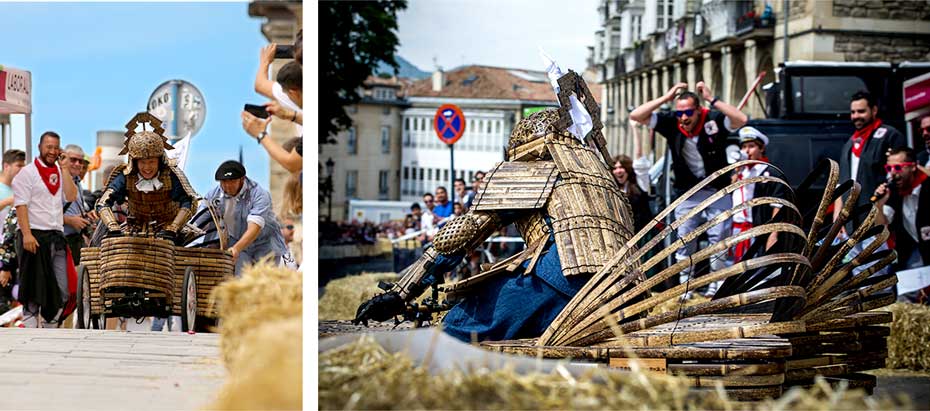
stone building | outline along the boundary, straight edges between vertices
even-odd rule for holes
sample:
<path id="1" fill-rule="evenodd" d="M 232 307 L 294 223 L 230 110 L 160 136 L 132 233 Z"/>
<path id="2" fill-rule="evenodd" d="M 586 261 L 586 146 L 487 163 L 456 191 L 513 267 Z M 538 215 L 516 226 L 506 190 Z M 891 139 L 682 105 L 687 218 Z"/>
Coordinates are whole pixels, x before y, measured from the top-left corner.
<path id="1" fill-rule="evenodd" d="M 262 33 L 268 41 L 284 45 L 293 44 L 298 32 L 302 27 L 302 2 L 289 0 L 254 0 L 249 3 L 248 10 L 248 16 L 266 18 L 261 27 Z M 283 189 L 289 177 L 289 173 L 280 164 L 269 158 L 269 182 L 268 189 L 272 196 L 273 204 L 278 205 L 283 203 Z M 299 135 L 298 129 L 294 123 L 275 118 L 269 128 L 269 137 L 282 144 L 288 140 Z M 275 78 L 279 69 L 290 60 L 282 59 L 276 59 L 271 66 L 271 79 Z"/>
<path id="2" fill-rule="evenodd" d="M 601 27 L 595 34 L 594 63 L 600 70 L 600 79 L 604 85 L 602 111 L 607 138 L 613 153 L 633 154 L 633 142 L 630 136 L 628 115 L 631 109 L 662 94 L 679 81 L 687 82 L 692 89 L 697 81 L 705 81 L 722 100 L 737 105 L 760 73 L 765 72 L 762 85 L 775 81 L 775 67 L 785 59 L 783 4 L 788 3 L 788 60 L 859 61 L 899 62 L 930 59 L 930 10 L 925 2 L 881 0 L 604 0 L 598 4 Z M 754 118 L 764 117 L 763 107 L 756 98 L 750 98 L 742 110 Z M 664 138 L 655 138 L 655 147 L 646 139 L 644 150 L 654 149 L 659 157 L 665 151 Z"/>
<path id="3" fill-rule="evenodd" d="M 319 160 L 321 164 L 332 164 L 332 177 L 333 187 L 332 198 L 320 204 L 320 216 L 327 216 L 337 221 L 348 219 L 348 199 L 381 200 L 399 200 L 401 193 L 400 185 L 401 153 L 401 113 L 408 105 L 404 98 L 404 86 L 410 80 L 371 76 L 364 83 L 360 91 L 361 101 L 357 104 L 346 108 L 353 125 L 337 135 L 335 144 L 325 144 L 320 146 Z M 320 173 L 321 178 L 327 178 L 329 171 L 324 168 Z M 327 215 L 330 211 L 330 200 L 332 216 Z"/>

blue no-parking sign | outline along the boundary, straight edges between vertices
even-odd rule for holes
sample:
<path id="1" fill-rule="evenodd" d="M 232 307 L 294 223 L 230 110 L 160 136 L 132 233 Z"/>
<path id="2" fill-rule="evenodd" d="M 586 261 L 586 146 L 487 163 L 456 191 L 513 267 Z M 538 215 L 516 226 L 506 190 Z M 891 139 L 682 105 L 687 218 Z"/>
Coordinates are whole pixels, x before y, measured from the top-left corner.
<path id="1" fill-rule="evenodd" d="M 466 124 L 465 117 L 461 110 L 458 106 L 451 104 L 445 104 L 439 107 L 434 117 L 433 127 L 440 140 L 449 145 L 452 145 L 460 139 L 464 133 Z"/>

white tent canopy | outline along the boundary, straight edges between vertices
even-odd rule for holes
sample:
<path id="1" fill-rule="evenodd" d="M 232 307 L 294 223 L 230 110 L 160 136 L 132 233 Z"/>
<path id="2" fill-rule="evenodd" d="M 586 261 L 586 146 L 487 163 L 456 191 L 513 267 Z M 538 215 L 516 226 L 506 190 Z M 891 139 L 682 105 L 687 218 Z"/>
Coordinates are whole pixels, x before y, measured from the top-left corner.
<path id="1" fill-rule="evenodd" d="M 26 119 L 25 126 L 25 130 L 26 142 L 25 140 L 27 159 L 31 157 L 32 144 L 31 141 L 31 121 L 32 105 L 31 98 L 32 94 L 31 81 L 31 74 L 29 71 L 21 70 L 6 66 L 0 65 L 0 114 L 24 114 Z M 8 142 L 4 141 L 4 148 L 7 148 Z"/>

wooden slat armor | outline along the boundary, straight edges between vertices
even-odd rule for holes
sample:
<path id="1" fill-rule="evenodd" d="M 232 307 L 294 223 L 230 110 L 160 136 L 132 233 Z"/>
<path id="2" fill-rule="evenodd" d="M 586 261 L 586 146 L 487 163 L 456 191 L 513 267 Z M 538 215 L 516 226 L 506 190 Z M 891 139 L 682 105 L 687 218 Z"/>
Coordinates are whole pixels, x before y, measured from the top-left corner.
<path id="1" fill-rule="evenodd" d="M 147 193 L 139 191 L 135 186 L 140 177 L 136 174 L 126 175 L 126 184 L 127 200 L 129 204 L 129 214 L 133 217 L 135 225 L 144 226 L 152 221 L 158 221 L 157 227 L 160 228 L 172 222 L 178 213 L 179 204 L 171 199 L 172 181 L 168 172 L 161 172 L 158 178 L 164 186 L 160 189 Z"/>
<path id="2" fill-rule="evenodd" d="M 555 164 L 549 161 L 534 161 L 532 162 L 502 162 L 497 164 L 487 175 L 479 193 L 474 200 L 473 207 L 476 211 L 515 209 L 537 209 L 544 206 L 555 184 L 558 174 Z"/>
<path id="3" fill-rule="evenodd" d="M 546 209 L 552 220 L 552 225 L 564 275 L 595 272 L 603 267 L 631 237 L 633 232 L 632 215 L 626 195 L 620 191 L 609 171 L 603 164 L 594 150 L 582 146 L 574 138 L 551 135 L 547 140 L 547 146 L 561 178 L 556 184 Z"/>
<path id="4" fill-rule="evenodd" d="M 550 230 L 546 224 L 542 212 L 533 212 L 520 217 L 520 218 L 513 222 L 527 246 L 534 244 L 550 234 Z"/>

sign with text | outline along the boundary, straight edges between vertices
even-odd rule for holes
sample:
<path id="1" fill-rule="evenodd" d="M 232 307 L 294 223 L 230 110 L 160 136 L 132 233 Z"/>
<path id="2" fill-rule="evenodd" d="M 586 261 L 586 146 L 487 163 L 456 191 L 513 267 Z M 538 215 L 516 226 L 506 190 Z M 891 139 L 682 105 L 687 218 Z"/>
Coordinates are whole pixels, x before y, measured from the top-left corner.
<path id="1" fill-rule="evenodd" d="M 929 111 L 930 111 L 930 73 L 922 75 L 908 80 L 903 83 L 903 92 L 905 115 L 905 119 L 908 121 L 912 120 Z"/>
<path id="2" fill-rule="evenodd" d="M 451 145 L 458 141 L 464 133 L 466 125 L 465 117 L 461 110 L 458 106 L 451 104 L 445 104 L 439 107 L 434 117 L 433 125 L 436 133 L 440 140 L 449 145 Z"/>
<path id="3" fill-rule="evenodd" d="M 666 359 L 662 358 L 638 358 L 634 359 L 626 358 L 610 358 L 609 363 L 609 367 L 627 371 L 632 371 L 632 363 L 636 363 L 641 371 L 648 371 L 662 373 L 667 373 L 667 368 Z"/>
<path id="4" fill-rule="evenodd" d="M 163 121 L 167 136 L 172 140 L 178 140 L 189 136 L 193 137 L 202 127 L 204 123 L 206 110 L 204 96 L 193 84 L 183 80 L 170 80 L 159 85 L 149 98 L 147 109 L 151 113 Z"/>
<path id="5" fill-rule="evenodd" d="M 9 114 L 31 114 L 31 72 L 16 69 L 9 67 L 0 66 L 0 113 Z"/>

